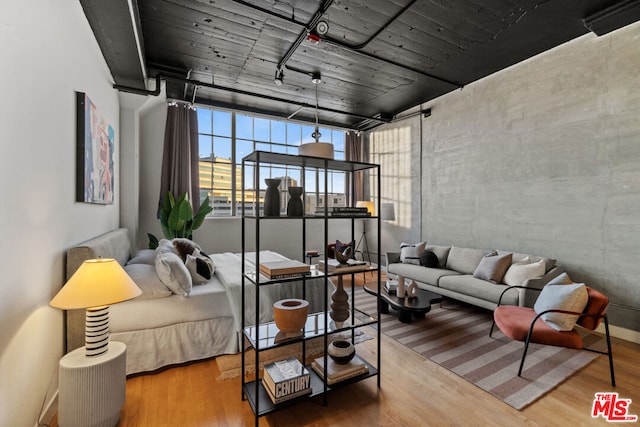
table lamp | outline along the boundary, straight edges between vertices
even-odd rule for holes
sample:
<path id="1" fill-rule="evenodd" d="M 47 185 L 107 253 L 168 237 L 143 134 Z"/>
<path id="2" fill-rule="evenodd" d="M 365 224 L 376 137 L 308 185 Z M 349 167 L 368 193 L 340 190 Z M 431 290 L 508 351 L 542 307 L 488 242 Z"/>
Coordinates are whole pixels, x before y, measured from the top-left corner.
<path id="1" fill-rule="evenodd" d="M 366 251 L 368 263 L 371 264 L 370 254 L 367 241 L 366 234 L 366 227 L 363 219 L 363 229 L 362 234 L 355 249 L 355 252 L 358 252 L 360 244 L 364 242 L 363 249 L 361 252 L 363 260 L 364 261 L 365 250 Z M 371 216 L 375 216 L 375 209 L 373 201 L 356 201 L 356 207 L 366 207 L 368 212 Z"/>
<path id="2" fill-rule="evenodd" d="M 65 285 L 51 301 L 50 305 L 56 308 L 65 309 L 86 309 L 85 338 L 85 353 L 87 357 L 97 356 L 104 353 L 108 350 L 109 334 L 109 305 L 131 299 L 141 294 L 141 291 L 135 283 L 127 274 L 119 263 L 114 259 L 99 259 L 85 260 Z"/>
<path id="3" fill-rule="evenodd" d="M 59 365 L 58 422 L 61 427 L 114 426 L 118 424 L 126 393 L 126 344 L 119 342 L 109 342 L 109 305 L 131 299 L 141 294 L 141 291 L 115 259 L 91 259 L 84 262 L 51 301 L 49 305 L 62 309 L 86 309 L 85 348 L 78 348 L 63 356 Z"/>

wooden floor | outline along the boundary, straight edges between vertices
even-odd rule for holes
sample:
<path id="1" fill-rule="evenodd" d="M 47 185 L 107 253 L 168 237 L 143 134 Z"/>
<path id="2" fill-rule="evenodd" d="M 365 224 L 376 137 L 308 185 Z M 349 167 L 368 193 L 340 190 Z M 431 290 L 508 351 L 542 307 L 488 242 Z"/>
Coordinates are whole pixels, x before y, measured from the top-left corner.
<path id="1" fill-rule="evenodd" d="M 481 389 L 382 334 L 381 389 L 376 388 L 376 376 L 329 393 L 328 406 L 322 406 L 322 397 L 315 397 L 260 418 L 259 426 L 520 426 L 609 425 L 603 418 L 592 419 L 591 412 L 595 392 L 616 391 L 621 398 L 632 399 L 629 413 L 640 416 L 640 345 L 615 339 L 614 353 L 617 387 L 611 388 L 607 356 L 601 356 L 548 394 L 521 411 L 517 411 Z M 127 379 L 126 398 L 119 427 L 161 427 L 250 426 L 254 424 L 254 415 L 247 402 L 241 400 L 240 378 L 216 382 L 219 370 L 215 359 L 204 361 L 163 370 L 157 373 L 135 376 Z M 357 345 L 358 354 L 374 361 L 375 339 Z M 374 330 L 366 330 L 371 335 L 375 335 Z"/>
<path id="2" fill-rule="evenodd" d="M 321 397 L 316 397 L 258 419 L 260 426 L 481 426 L 489 425 L 502 426 L 528 425 L 534 426 L 607 425 L 603 418 L 594 419 L 590 416 L 594 393 L 604 391 L 617 391 L 621 398 L 632 399 L 630 414 L 640 415 L 640 345 L 618 341 L 614 347 L 615 365 L 618 385 L 614 390 L 610 384 L 607 357 L 602 356 L 545 396 L 522 411 L 516 410 L 445 369 L 383 335 L 381 389 L 376 389 L 376 377 L 330 392 L 328 407 L 323 407 Z M 215 359 L 163 370 L 154 374 L 140 375 L 127 379 L 126 400 L 119 427 L 159 427 L 250 426 L 254 424 L 254 416 L 247 402 L 241 400 L 240 378 L 219 382 L 215 381 L 219 371 Z M 358 345 L 358 354 L 372 357 L 376 341 L 370 340 Z"/>

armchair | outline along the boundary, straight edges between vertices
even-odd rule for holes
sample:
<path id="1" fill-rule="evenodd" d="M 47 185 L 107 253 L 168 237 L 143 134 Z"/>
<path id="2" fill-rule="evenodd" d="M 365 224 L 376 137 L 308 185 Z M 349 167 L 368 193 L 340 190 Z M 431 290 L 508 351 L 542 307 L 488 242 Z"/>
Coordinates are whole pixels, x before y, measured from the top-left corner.
<path id="1" fill-rule="evenodd" d="M 517 306 L 501 305 L 503 295 L 510 290 L 516 288 L 524 288 L 530 291 L 542 292 L 542 289 L 528 288 L 520 286 L 511 286 L 502 292 L 497 306 L 494 311 L 494 320 L 489 334 L 490 338 L 496 325 L 508 337 L 513 340 L 525 342 L 521 361 L 517 376 L 521 376 L 528 348 L 530 343 L 559 346 L 590 351 L 608 355 L 612 387 L 615 387 L 615 376 L 608 321 L 606 311 L 609 301 L 607 297 L 598 291 L 587 286 L 588 300 L 585 308 L 581 313 L 572 311 L 557 309 L 544 310 L 537 314 L 534 308 Z M 549 313 L 560 313 L 579 316 L 576 324 L 586 330 L 594 331 L 603 319 L 604 323 L 607 347 L 607 352 L 597 350 L 584 347 L 582 339 L 575 327 L 568 331 L 558 331 L 551 327 L 541 317 Z"/>

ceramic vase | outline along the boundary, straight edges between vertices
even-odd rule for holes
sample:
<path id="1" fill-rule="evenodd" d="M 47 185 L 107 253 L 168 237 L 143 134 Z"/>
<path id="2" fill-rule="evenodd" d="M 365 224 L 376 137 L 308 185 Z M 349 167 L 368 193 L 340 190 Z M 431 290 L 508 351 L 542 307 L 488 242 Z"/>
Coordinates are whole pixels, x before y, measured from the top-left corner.
<path id="1" fill-rule="evenodd" d="M 288 191 L 290 195 L 289 201 L 287 205 L 287 217 L 302 217 L 304 213 L 304 209 L 303 204 L 301 197 L 303 191 L 302 187 L 297 187 L 293 186 L 288 188 Z"/>
<path id="2" fill-rule="evenodd" d="M 280 216 L 280 193 L 278 189 L 281 179 L 279 178 L 266 178 L 265 181 L 267 188 L 265 192 L 264 201 L 264 216 L 269 217 L 273 217 Z"/>
<path id="3" fill-rule="evenodd" d="M 327 353 L 335 363 L 340 364 L 345 364 L 352 360 L 356 353 L 354 345 L 350 341 L 344 340 L 335 340 L 328 346 Z"/>
<path id="4" fill-rule="evenodd" d="M 340 275 L 338 279 L 338 284 L 331 296 L 330 312 L 330 316 L 334 321 L 337 328 L 341 328 L 349 316 L 349 308 L 348 295 L 343 286 L 343 281 Z"/>
<path id="5" fill-rule="evenodd" d="M 297 333 L 303 328 L 306 322 L 309 308 L 309 302 L 301 299 L 285 299 L 274 302 L 274 321 L 279 331 L 286 333 Z"/>
<path id="6" fill-rule="evenodd" d="M 415 281 L 413 280 L 412 280 L 406 291 L 407 295 L 409 298 L 413 298 L 417 296 L 417 293 L 418 287 Z"/>

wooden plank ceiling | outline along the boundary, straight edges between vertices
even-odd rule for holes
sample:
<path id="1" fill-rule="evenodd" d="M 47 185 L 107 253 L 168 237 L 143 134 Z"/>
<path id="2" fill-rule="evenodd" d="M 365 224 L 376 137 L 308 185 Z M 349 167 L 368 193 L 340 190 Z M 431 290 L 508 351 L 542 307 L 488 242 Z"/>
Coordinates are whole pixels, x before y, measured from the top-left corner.
<path id="1" fill-rule="evenodd" d="M 145 76 L 152 77 L 161 72 L 167 79 L 167 96 L 200 103 L 266 112 L 285 117 L 295 113 L 296 120 L 314 120 L 315 88 L 310 73 L 321 73 L 322 79 L 318 87 L 319 116 L 322 123 L 357 129 L 367 129 L 389 120 L 406 109 L 428 101 L 588 32 L 584 19 L 608 7 L 636 7 L 639 1 L 583 0 L 202 0 L 139 0 L 131 2 L 134 8 L 125 17 L 113 3 L 100 0 L 80 0 L 117 84 L 143 88 Z M 308 32 L 315 33 L 318 20 L 328 23 L 328 31 L 316 44 L 307 39 Z M 137 61 L 131 54 L 132 34 L 136 34 L 139 44 Z M 279 64 L 283 72 L 283 85 L 275 85 L 274 80 Z M 194 94 L 194 84 L 184 83 L 186 78 L 202 82 Z M 124 70 L 123 61 L 135 69 Z M 114 3 L 127 4 L 128 0 L 114 0 Z"/>

